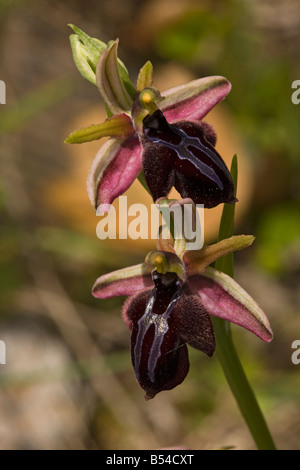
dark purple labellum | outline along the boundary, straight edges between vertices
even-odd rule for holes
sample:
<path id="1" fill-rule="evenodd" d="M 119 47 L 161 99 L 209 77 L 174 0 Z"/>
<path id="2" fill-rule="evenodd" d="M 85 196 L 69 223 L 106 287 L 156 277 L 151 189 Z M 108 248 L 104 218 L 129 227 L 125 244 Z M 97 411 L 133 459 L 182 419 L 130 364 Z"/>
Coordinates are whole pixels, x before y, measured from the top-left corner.
<path id="1" fill-rule="evenodd" d="M 213 327 L 209 314 L 203 306 L 198 296 L 191 292 L 187 283 L 182 284 L 175 272 L 160 274 L 155 270 L 152 275 L 154 286 L 152 290 L 147 289 L 143 290 L 129 298 L 125 303 L 123 309 L 123 318 L 132 332 L 131 339 L 131 352 L 132 362 L 138 382 L 146 392 L 146 399 L 153 398 L 159 391 L 172 389 L 183 382 L 188 372 L 189 366 L 187 344 L 201 351 L 211 357 L 215 349 L 215 343 Z"/>
<path id="2" fill-rule="evenodd" d="M 132 307 L 130 316 L 132 323 L 132 360 L 137 379 L 142 387 L 146 392 L 146 398 L 153 398 L 159 391 L 173 388 L 183 381 L 188 371 L 189 365 L 186 347 L 176 330 L 172 313 L 182 293 L 181 283 L 175 273 L 160 274 L 154 271 L 153 278 L 155 285 L 153 291 L 141 294 Z"/>
<path id="3" fill-rule="evenodd" d="M 146 181 L 155 201 L 161 197 L 166 197 L 173 186 L 177 189 L 183 198 L 189 197 L 197 204 L 202 204 L 206 207 L 214 207 L 221 203 L 230 203 L 235 202 L 233 182 L 229 170 L 221 157 L 213 146 L 215 142 L 214 133 L 210 130 L 208 125 L 189 121 L 184 121 L 169 125 L 161 111 L 157 110 L 152 115 L 148 115 L 143 121 L 144 130 L 143 143 L 144 150 L 143 159 L 143 164 Z"/>

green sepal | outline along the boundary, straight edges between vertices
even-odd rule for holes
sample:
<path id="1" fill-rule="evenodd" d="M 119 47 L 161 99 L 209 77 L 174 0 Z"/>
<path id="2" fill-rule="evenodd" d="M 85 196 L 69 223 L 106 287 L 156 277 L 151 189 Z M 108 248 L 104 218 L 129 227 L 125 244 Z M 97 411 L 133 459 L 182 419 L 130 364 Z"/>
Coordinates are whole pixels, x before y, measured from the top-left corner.
<path id="1" fill-rule="evenodd" d="M 73 144 L 78 143 L 83 143 L 101 139 L 103 137 L 109 136 L 112 137 L 124 137 L 129 136 L 134 134 L 135 132 L 131 123 L 131 119 L 125 114 L 119 114 L 121 115 L 116 115 L 100 124 L 88 126 L 88 127 L 77 130 L 71 133 L 69 137 L 65 141 L 65 143 Z"/>
<path id="2" fill-rule="evenodd" d="M 214 262 L 217 262 L 219 258 L 229 255 L 236 251 L 242 250 L 250 246 L 254 242 L 255 237 L 251 235 L 237 235 L 229 238 L 223 239 L 216 243 L 212 245 L 204 245 L 201 250 L 193 251 L 186 251 L 183 257 L 183 261 L 188 265 L 188 274 L 200 273 L 204 272 L 208 266 Z"/>
<path id="3" fill-rule="evenodd" d="M 69 25 L 73 30 L 75 34 L 70 35 L 70 41 L 73 54 L 73 58 L 76 66 L 83 77 L 95 85 L 96 85 L 96 69 L 98 61 L 102 52 L 109 46 L 102 41 L 96 38 L 92 38 L 75 25 L 69 23 Z M 118 58 L 118 65 L 121 78 L 127 91 L 133 100 L 136 98 L 136 90 L 129 77 L 128 71 L 123 62 Z"/>
<path id="4" fill-rule="evenodd" d="M 74 62 L 82 76 L 89 81 L 95 85 L 96 85 L 96 77 L 95 72 L 97 63 L 101 54 L 106 48 L 106 44 L 103 42 L 95 38 L 92 38 L 85 33 L 80 29 L 72 24 L 68 24 L 73 30 L 75 34 L 70 35 L 70 42 L 72 50 Z"/>

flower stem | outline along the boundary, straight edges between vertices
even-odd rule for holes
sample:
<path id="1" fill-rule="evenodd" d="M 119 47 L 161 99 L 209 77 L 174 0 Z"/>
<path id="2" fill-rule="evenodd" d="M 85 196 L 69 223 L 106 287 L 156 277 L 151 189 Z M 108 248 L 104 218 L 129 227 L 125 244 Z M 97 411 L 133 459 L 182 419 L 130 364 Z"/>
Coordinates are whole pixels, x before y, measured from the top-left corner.
<path id="1" fill-rule="evenodd" d="M 248 427 L 259 450 L 275 450 L 276 448 L 264 418 L 253 391 L 248 381 L 238 356 L 232 340 L 230 327 L 229 323 L 224 320 L 217 318 L 213 318 L 213 322 L 217 346 L 217 353 L 225 376 L 242 414 Z"/>
<path id="2" fill-rule="evenodd" d="M 222 319 L 215 317 L 211 317 L 214 327 L 217 346 L 217 352 L 224 374 L 249 429 L 259 450 L 275 450 L 276 448 L 266 423 L 255 396 L 246 376 L 233 343 L 231 332 L 230 323 Z M 233 236 L 235 204 L 224 204 L 221 222 L 219 232 L 219 241 Z M 216 260 L 215 268 L 233 277 L 233 255 L 232 253 Z M 237 159 L 235 155 L 232 160 L 231 171 L 232 177 L 236 188 L 237 184 Z M 143 172 L 139 176 L 139 180 L 147 192 L 150 194 Z"/>
<path id="3" fill-rule="evenodd" d="M 248 381 L 233 343 L 231 332 L 230 323 L 222 319 L 214 317 L 212 318 L 214 327 L 217 347 L 216 350 L 227 381 L 235 398 L 246 423 L 259 450 L 275 450 L 276 448 L 254 393 Z M 219 233 L 219 240 L 233 236 L 235 204 L 230 205 L 224 204 Z M 215 268 L 233 277 L 234 266 L 233 261 L 233 255 L 231 254 L 218 259 L 215 264 Z M 235 155 L 232 161 L 231 172 L 236 188 L 237 184 L 237 159 Z"/>

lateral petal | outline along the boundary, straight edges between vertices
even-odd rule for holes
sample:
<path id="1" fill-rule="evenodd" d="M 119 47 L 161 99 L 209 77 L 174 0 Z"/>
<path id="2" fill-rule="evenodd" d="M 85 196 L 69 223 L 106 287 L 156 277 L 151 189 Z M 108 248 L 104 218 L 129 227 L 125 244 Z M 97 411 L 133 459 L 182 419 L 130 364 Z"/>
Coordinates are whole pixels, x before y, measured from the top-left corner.
<path id="1" fill-rule="evenodd" d="M 137 137 L 132 136 L 123 139 L 117 138 L 111 138 L 102 145 L 95 157 L 91 165 L 87 180 L 87 191 L 92 204 L 96 209 L 101 204 L 101 212 L 107 212 L 111 203 L 128 189 L 134 181 L 142 169 L 142 160 L 141 156 L 142 150 Z"/>
<path id="2" fill-rule="evenodd" d="M 200 275 L 196 275 L 189 277 L 189 285 L 192 290 L 197 293 L 204 307 L 209 314 L 230 321 L 251 331 L 264 341 L 271 342 L 273 335 L 268 319 L 265 314 L 255 301 L 251 297 L 237 282 L 227 275 L 212 268 L 207 268 L 205 272 Z"/>
<path id="3" fill-rule="evenodd" d="M 214 106 L 225 98 L 230 91 L 231 85 L 227 79 L 221 76 L 211 76 L 194 80 L 186 84 L 172 88 L 161 93 L 163 100 L 160 104 L 160 106 L 168 122 L 174 122 L 180 120 L 201 120 Z"/>
<path id="4" fill-rule="evenodd" d="M 148 287 L 153 287 L 153 283 L 151 275 L 151 268 L 145 263 L 141 263 L 136 265 L 117 270 L 99 277 L 96 281 L 92 289 L 93 296 L 99 298 L 104 299 L 117 296 L 130 296 Z"/>

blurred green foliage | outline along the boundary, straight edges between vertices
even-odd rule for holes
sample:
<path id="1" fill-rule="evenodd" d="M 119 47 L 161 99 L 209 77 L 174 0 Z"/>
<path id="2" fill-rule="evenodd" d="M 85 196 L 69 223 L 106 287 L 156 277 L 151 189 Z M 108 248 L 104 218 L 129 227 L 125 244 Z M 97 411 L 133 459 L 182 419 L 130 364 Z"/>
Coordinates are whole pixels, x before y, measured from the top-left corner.
<path id="1" fill-rule="evenodd" d="M 300 270 L 300 205 L 279 205 L 268 209 L 262 218 L 258 228 L 257 235 L 259 241 L 256 253 L 256 258 L 260 265 L 273 273 L 281 276 L 287 274 L 287 272 L 296 272 Z"/>
<path id="2" fill-rule="evenodd" d="M 13 295 L 23 284 L 25 280 L 25 271 L 22 266 L 21 257 L 19 249 L 20 244 L 20 233 L 18 229 L 10 226 L 0 226 L 0 258 L 1 262 L 0 277 L 0 308 L 0 316 L 8 313 L 12 303 L 14 300 Z"/>
<path id="3" fill-rule="evenodd" d="M 56 104 L 61 102 L 65 98 L 71 94 L 73 90 L 72 82 L 69 77 L 59 77 L 47 83 L 43 83 L 40 87 L 29 92 L 26 95 L 19 98 L 12 104 L 6 104 L 0 115 L 0 135 L 21 130 L 29 121 L 43 111 Z"/>

